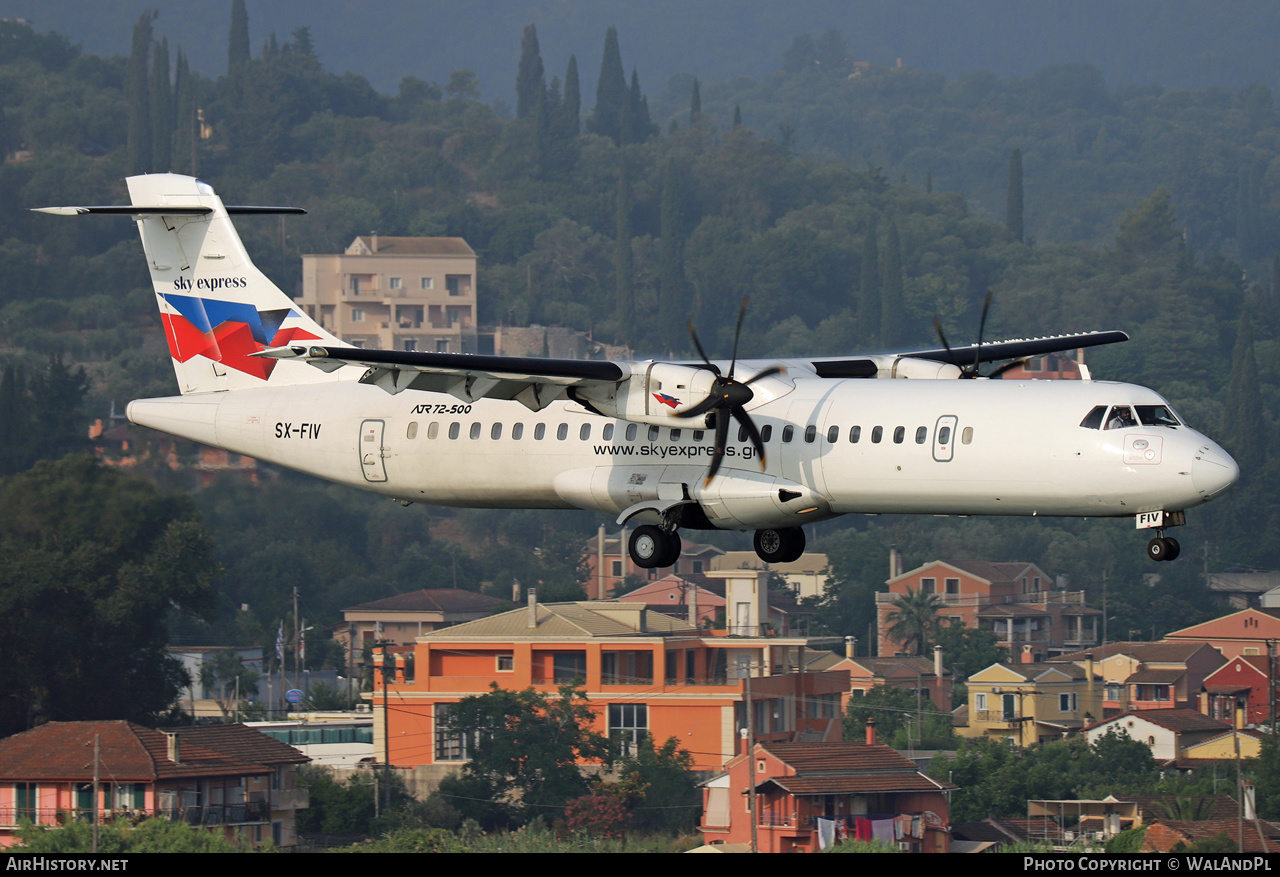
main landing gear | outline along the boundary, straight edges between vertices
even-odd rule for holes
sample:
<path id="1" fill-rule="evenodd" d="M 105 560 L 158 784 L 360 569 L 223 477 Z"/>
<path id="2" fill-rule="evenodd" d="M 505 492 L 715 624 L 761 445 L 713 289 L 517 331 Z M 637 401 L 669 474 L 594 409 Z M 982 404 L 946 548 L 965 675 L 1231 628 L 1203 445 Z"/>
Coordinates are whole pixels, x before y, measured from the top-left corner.
<path id="1" fill-rule="evenodd" d="M 645 524 L 636 528 L 632 535 L 628 550 L 632 561 L 639 567 L 644 569 L 669 567 L 674 565 L 679 558 L 682 548 L 682 542 L 676 531 L 667 532 L 658 526 Z"/>
<path id="2" fill-rule="evenodd" d="M 1175 538 L 1158 535 L 1147 544 L 1147 555 L 1154 561 L 1173 561 L 1180 555 L 1180 544 Z"/>
<path id="3" fill-rule="evenodd" d="M 629 555 L 637 567 L 644 569 L 672 567 L 679 558 L 682 548 L 681 538 L 675 530 L 668 531 L 659 525 L 646 524 L 638 527 L 633 531 L 628 548 Z M 753 541 L 754 548 L 758 556 L 764 561 L 771 564 L 792 562 L 798 559 L 804 552 L 806 541 L 803 530 L 799 527 L 756 530 Z"/>

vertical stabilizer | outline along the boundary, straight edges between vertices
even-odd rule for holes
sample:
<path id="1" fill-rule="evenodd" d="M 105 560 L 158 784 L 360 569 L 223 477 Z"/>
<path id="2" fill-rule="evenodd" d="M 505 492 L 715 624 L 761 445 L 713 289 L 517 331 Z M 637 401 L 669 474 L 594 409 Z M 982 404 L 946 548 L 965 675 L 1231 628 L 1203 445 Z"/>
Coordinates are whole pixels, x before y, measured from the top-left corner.
<path id="1" fill-rule="evenodd" d="M 261 350 L 297 342 L 345 346 L 313 321 L 251 262 L 231 221 L 228 210 L 207 182 L 171 173 L 128 177 L 128 186 L 166 336 L 181 392 L 186 394 L 222 391 L 267 384 L 291 384 L 330 381 L 337 378 L 302 363 L 252 356 Z M 246 212 L 270 212 L 264 209 L 242 209 Z"/>

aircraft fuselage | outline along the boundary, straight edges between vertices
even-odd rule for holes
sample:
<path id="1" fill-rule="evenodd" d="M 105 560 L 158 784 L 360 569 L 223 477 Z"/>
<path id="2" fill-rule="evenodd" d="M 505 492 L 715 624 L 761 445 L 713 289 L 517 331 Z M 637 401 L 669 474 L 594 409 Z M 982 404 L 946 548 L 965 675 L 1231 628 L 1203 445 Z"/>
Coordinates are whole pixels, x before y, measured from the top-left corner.
<path id="1" fill-rule="evenodd" d="M 754 450 L 734 426 L 719 475 L 704 485 L 714 439 L 710 429 L 672 429 L 606 418 L 563 400 L 535 413 L 515 402 L 485 399 L 469 404 L 444 394 L 406 391 L 394 396 L 352 380 L 135 401 L 128 410 L 133 422 L 397 499 L 460 507 L 581 508 L 617 515 L 640 503 L 681 498 L 698 503 L 711 526 L 728 529 L 794 526 L 847 513 L 974 515 L 1126 516 L 1152 510 L 1177 511 L 1206 501 L 1233 483 L 1239 471 L 1229 455 L 1207 437 L 1184 425 L 1090 428 L 1079 424 L 1097 405 L 1168 406 L 1153 390 L 1129 384 L 1091 381 L 838 380 L 806 377 L 770 380 L 750 414 L 766 438 L 767 469 L 762 472 Z"/>

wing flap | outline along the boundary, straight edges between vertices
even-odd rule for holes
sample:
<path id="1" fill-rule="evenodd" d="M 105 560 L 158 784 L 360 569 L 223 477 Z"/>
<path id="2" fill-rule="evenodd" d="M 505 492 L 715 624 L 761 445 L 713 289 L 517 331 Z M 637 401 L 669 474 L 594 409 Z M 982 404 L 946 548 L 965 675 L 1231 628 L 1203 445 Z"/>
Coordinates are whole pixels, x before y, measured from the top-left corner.
<path id="1" fill-rule="evenodd" d="M 450 394 L 461 401 L 471 403 L 483 398 L 518 401 L 535 411 L 567 395 L 569 388 L 611 388 L 631 375 L 624 365 L 609 361 L 552 359 L 349 348 L 292 345 L 265 350 L 254 355 L 276 359 L 300 359 L 327 372 L 346 366 L 360 366 L 366 369 L 359 382 L 375 385 L 394 395 L 409 389 Z"/>

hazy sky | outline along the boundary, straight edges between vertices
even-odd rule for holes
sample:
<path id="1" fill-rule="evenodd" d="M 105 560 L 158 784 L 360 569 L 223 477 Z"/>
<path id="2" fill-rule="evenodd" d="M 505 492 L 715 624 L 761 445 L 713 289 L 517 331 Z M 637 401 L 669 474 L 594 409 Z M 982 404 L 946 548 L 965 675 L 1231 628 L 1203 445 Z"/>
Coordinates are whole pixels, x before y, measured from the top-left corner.
<path id="1" fill-rule="evenodd" d="M 403 0 L 247 0 L 254 54 L 273 30 L 283 42 L 297 26 L 309 26 L 321 60 L 329 70 L 362 73 L 381 91 L 391 92 L 406 74 L 443 83 L 454 68 L 476 70 L 486 99 L 514 103 L 514 82 L 523 25 L 536 23 L 548 76 L 562 75 L 570 53 L 577 53 L 585 97 L 592 99 L 606 28 L 617 25 L 626 70 L 636 66 L 647 93 L 661 92 L 671 74 L 691 73 L 707 81 L 762 75 L 779 68 L 781 55 L 795 35 L 839 27 L 855 58 L 887 64 L 900 57 L 911 66 L 954 74 L 981 67 L 1006 76 L 1023 76 L 1049 64 L 1082 62 L 1096 65 L 1111 83 L 1154 82 L 1170 86 L 1241 85 L 1260 80 L 1276 88 L 1275 46 L 1280 39 L 1280 3 L 1267 0 L 788 0 Z M 57 30 L 95 54 L 127 54 L 133 24 L 145 8 L 159 9 L 155 32 L 186 52 L 196 70 L 213 77 L 225 71 L 231 0 L 0 0 L 0 17 L 27 17 L 38 31 Z"/>

